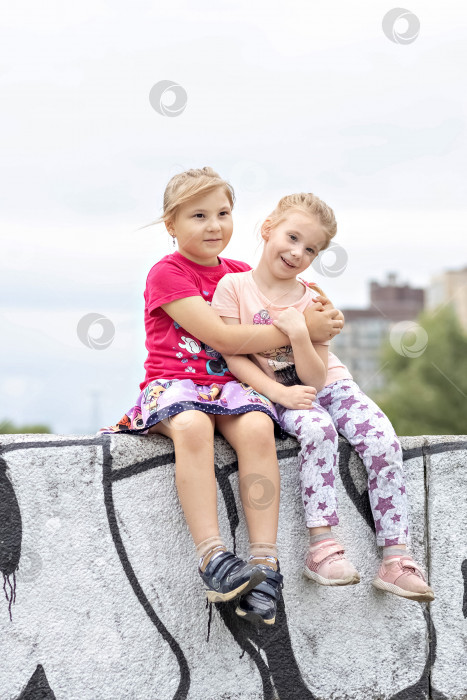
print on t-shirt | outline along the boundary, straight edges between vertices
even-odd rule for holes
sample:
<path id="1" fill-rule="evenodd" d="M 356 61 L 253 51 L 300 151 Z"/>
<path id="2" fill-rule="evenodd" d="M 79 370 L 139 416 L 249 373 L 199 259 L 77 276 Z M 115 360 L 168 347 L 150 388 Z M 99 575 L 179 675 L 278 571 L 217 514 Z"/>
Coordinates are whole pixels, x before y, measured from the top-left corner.
<path id="1" fill-rule="evenodd" d="M 220 353 L 209 346 L 195 339 L 185 335 L 180 335 L 180 339 L 178 343 L 179 350 L 175 353 L 175 357 L 179 359 L 182 364 L 186 364 L 185 372 L 192 373 L 196 372 L 195 368 L 188 364 L 189 360 L 197 361 L 201 358 L 197 356 L 203 351 L 211 358 L 205 361 L 206 374 L 214 376 L 223 376 L 229 371 L 226 362 Z M 181 327 L 174 324 L 176 331 Z"/>
<path id="2" fill-rule="evenodd" d="M 293 360 L 292 345 L 287 345 L 278 348 L 258 353 L 260 355 L 268 359 L 268 364 L 275 374 L 276 380 L 282 383 L 286 383 L 281 380 L 282 373 L 286 371 L 290 373 L 292 367 L 297 377 Z M 269 325 L 274 323 L 266 309 L 262 309 L 253 315 L 253 324 L 265 324 Z M 301 383 L 300 381 L 292 383 Z"/>
<path id="3" fill-rule="evenodd" d="M 217 376 L 222 376 L 229 371 L 226 363 L 224 359 L 220 353 L 209 346 L 203 343 L 203 347 L 206 354 L 214 358 L 209 360 L 206 363 L 206 370 L 207 374 Z"/>

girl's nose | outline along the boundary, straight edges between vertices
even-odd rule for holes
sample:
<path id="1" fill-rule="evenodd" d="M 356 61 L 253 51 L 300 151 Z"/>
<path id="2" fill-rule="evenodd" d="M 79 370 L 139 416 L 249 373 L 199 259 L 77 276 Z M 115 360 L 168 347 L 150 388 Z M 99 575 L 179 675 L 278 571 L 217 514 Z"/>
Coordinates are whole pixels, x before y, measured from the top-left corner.
<path id="1" fill-rule="evenodd" d="M 211 230 L 220 230 L 220 223 L 217 219 L 209 220 L 208 223 L 208 229 Z"/>

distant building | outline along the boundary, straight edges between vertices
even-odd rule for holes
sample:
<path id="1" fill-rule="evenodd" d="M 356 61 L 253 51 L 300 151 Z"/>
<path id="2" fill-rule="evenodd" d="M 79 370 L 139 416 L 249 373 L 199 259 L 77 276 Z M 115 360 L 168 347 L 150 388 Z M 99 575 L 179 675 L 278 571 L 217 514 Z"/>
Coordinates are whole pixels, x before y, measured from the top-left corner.
<path id="1" fill-rule="evenodd" d="M 381 347 L 388 339 L 391 328 L 397 322 L 415 319 L 424 308 L 425 300 L 424 290 L 410 287 L 406 284 L 397 284 L 396 274 L 392 273 L 387 276 L 386 284 L 382 285 L 374 281 L 370 281 L 370 306 L 365 309 L 342 309 L 346 319 L 344 331 L 333 339 L 331 349 L 348 367 L 355 380 L 366 393 L 381 389 L 385 383 L 380 356 Z"/>
<path id="2" fill-rule="evenodd" d="M 449 270 L 433 278 L 427 290 L 427 297 L 426 304 L 428 309 L 433 310 L 441 305 L 451 304 L 454 309 L 461 324 L 466 331 L 467 329 L 467 267 L 459 270 Z"/>
<path id="3" fill-rule="evenodd" d="M 370 282 L 370 308 L 375 310 L 381 315 L 395 322 L 415 319 L 424 308 L 425 300 L 425 293 L 423 289 L 417 288 L 413 288 L 406 284 L 400 285 L 396 284 L 397 276 L 393 273 L 387 274 L 387 283 L 383 285 L 373 281 Z"/>

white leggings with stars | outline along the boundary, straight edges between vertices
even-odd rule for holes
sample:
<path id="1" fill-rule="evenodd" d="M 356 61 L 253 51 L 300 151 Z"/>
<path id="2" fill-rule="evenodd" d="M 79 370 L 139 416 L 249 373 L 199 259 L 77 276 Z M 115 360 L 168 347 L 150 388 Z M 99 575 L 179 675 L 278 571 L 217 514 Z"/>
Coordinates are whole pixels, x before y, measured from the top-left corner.
<path id="1" fill-rule="evenodd" d="M 353 380 L 340 380 L 323 388 L 310 410 L 292 410 L 275 405 L 282 428 L 290 434 L 296 437 L 300 444 L 299 463 L 300 482 L 307 528 L 338 524 L 337 503 L 334 483 L 338 452 L 338 432 L 345 437 L 360 455 L 368 474 L 368 492 L 376 530 L 377 545 L 384 546 L 406 543 L 408 539 L 408 514 L 402 455 L 400 443 L 388 418 L 370 398 L 363 393 Z"/>

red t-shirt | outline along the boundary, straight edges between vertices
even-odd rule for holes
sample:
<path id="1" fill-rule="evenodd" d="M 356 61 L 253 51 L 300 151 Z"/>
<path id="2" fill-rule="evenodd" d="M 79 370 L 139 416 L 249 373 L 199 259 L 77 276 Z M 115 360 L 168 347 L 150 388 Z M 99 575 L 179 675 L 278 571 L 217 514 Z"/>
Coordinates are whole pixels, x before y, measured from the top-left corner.
<path id="1" fill-rule="evenodd" d="M 145 319 L 147 358 L 144 364 L 146 375 L 145 379 L 140 385 L 141 392 L 154 379 L 192 379 L 196 384 L 226 383 L 236 378 L 229 372 L 220 353 L 191 336 L 160 308 L 163 304 L 185 297 L 200 296 L 210 303 L 217 284 L 225 274 L 247 271 L 251 269 L 248 264 L 234 260 L 219 258 L 220 264 L 216 266 L 203 266 L 189 260 L 177 252 L 166 256 L 152 267 L 148 275 L 144 294 L 145 302 Z"/>

